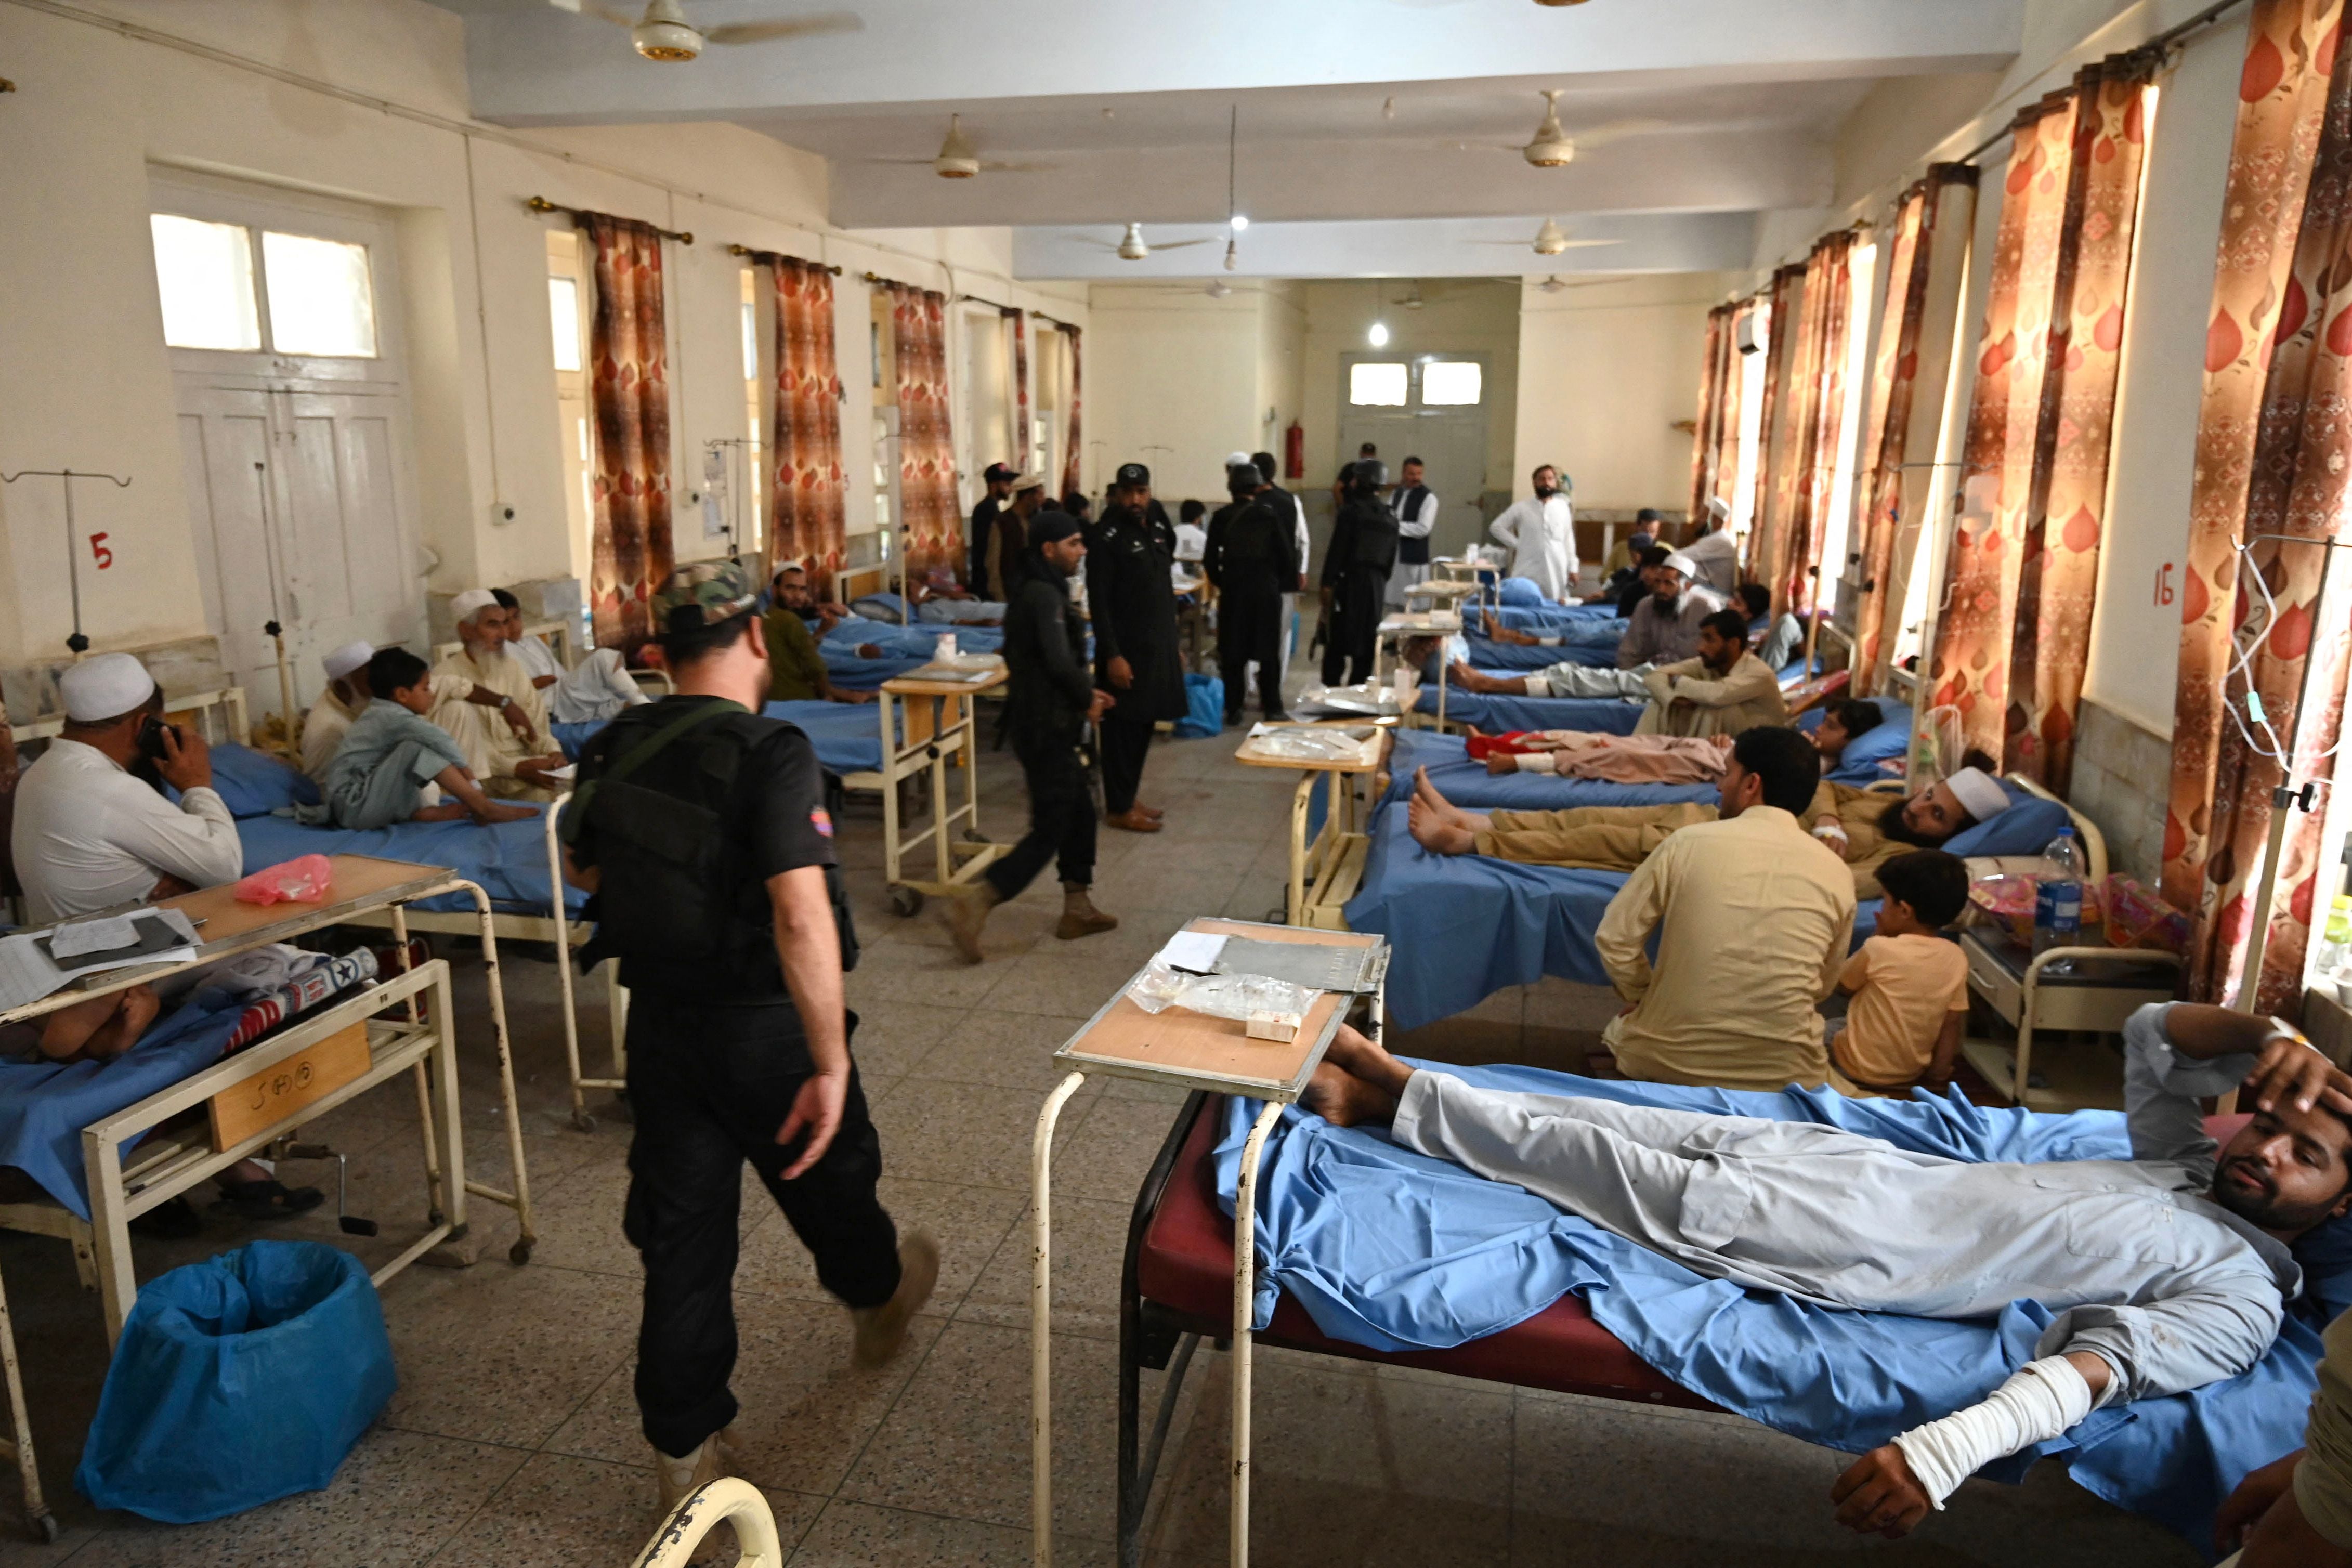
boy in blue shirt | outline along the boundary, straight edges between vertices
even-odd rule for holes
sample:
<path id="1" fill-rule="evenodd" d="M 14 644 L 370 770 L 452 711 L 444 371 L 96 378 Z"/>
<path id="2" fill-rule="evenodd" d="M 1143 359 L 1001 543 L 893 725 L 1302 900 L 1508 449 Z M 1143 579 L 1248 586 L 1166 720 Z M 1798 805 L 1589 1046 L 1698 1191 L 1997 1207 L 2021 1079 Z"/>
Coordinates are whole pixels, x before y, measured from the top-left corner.
<path id="1" fill-rule="evenodd" d="M 448 821 L 468 817 L 486 825 L 535 816 L 531 809 L 489 800 L 464 763 L 464 752 L 453 737 L 424 716 L 433 706 L 430 668 L 420 657 L 396 647 L 376 651 L 365 668 L 366 683 L 374 699 L 353 722 L 322 774 L 323 809 L 337 826 L 355 829 L 379 828 L 398 821 Z M 423 786 L 429 782 L 452 798 L 432 805 L 423 805 Z"/>

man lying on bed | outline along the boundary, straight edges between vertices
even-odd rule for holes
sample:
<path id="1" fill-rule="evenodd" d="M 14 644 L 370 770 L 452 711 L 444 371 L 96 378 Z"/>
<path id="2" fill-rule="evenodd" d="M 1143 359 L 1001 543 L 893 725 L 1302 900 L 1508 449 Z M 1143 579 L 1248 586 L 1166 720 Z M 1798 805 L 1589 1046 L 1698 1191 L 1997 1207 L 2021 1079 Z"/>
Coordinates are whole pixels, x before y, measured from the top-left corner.
<path id="1" fill-rule="evenodd" d="M 1444 855 L 1477 854 L 1522 863 L 1630 872 L 1679 827 L 1717 819 L 1717 808 L 1696 804 L 1481 813 L 1468 812 L 1447 802 L 1422 770 L 1409 806 L 1408 831 L 1423 848 Z M 1857 899 L 1878 897 L 1875 868 L 1910 848 L 1935 847 L 2011 804 L 2006 790 L 1982 767 L 1969 766 L 1905 798 L 1824 780 L 1801 817 L 1813 836 L 1840 855 L 1853 874 Z"/>
<path id="2" fill-rule="evenodd" d="M 1485 762 L 1491 775 L 1528 773 L 1628 784 L 1683 784 L 1720 782 L 1735 739 L 1729 732 L 1697 738 L 1638 733 L 1623 736 L 1593 731 L 1558 730 L 1486 734 L 1472 727 L 1466 748 L 1470 760 Z M 1878 727 L 1885 716 L 1875 704 L 1858 699 L 1834 700 L 1818 727 L 1808 732 L 1824 775 L 1836 767 L 1852 740 Z"/>
<path id="3" fill-rule="evenodd" d="M 2210 1005 L 2161 1003 L 2138 1009 L 2124 1029 L 2131 1161 L 1969 1163 L 1898 1151 L 1885 1142 L 1824 1127 L 1475 1088 L 1443 1073 L 1412 1068 L 1352 1030 L 1341 1028 L 1300 1102 L 1337 1125 L 1385 1125 L 1398 1145 L 1519 1187 L 1704 1275 L 1833 1308 L 1945 1319 L 1990 1319 L 2018 1300 L 2042 1302 L 2056 1313 L 2030 1362 L 1983 1403 L 1915 1427 L 1854 1462 L 1832 1489 L 1842 1524 L 1894 1537 L 1912 1529 L 1980 1466 L 2064 1434 L 2099 1405 L 2190 1390 L 2244 1373 L 2266 1353 L 2303 1278 L 2285 1244 L 2352 1207 L 2352 1080 L 2283 1024 Z M 2244 1085 L 2256 1115 L 2219 1153 L 2203 1130 L 2200 1100 Z"/>
<path id="4" fill-rule="evenodd" d="M 1660 674 L 1690 680 L 1737 680 L 1741 691 L 1732 700 L 1746 705 L 1762 702 L 1757 675 L 1739 663 L 1746 650 L 1747 623 L 1705 590 L 1686 585 L 1673 558 L 1644 570 L 1654 593 L 1639 606 L 1618 647 L 1615 669 L 1597 668 L 1569 659 L 1525 676 L 1490 677 L 1457 660 L 1446 672 L 1451 683 L 1476 694 L 1562 698 L 1656 697 Z M 1762 666 L 1761 686 L 1769 686 L 1777 707 L 1777 676 Z M 1737 626 L 1737 631 L 1719 631 L 1717 642 L 1710 646 L 1705 627 Z M 1524 642 L 1543 640 L 1515 633 L 1496 640 Z M 1732 652 L 1722 644 L 1725 637 L 1735 638 L 1738 652 Z M 1786 715 L 1782 707 L 1770 721 Z M 1497 625 L 1489 633 L 1507 633 Z"/>

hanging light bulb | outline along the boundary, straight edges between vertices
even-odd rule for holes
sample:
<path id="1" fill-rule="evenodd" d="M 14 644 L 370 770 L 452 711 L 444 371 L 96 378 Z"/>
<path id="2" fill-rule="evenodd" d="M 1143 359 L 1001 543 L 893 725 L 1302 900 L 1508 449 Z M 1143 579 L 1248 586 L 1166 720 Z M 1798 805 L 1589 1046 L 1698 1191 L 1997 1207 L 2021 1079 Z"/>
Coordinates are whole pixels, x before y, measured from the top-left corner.
<path id="1" fill-rule="evenodd" d="M 1223 268 L 1228 271 L 1235 270 L 1237 267 L 1237 244 L 1230 237 L 1223 258 Z"/>
<path id="2" fill-rule="evenodd" d="M 1236 234 L 1246 231 L 1251 220 L 1244 215 L 1234 213 L 1229 220 L 1231 230 Z"/>
<path id="3" fill-rule="evenodd" d="M 1390 340 L 1390 331 L 1384 321 L 1376 319 L 1368 331 L 1368 341 L 1373 348 L 1381 348 L 1386 346 Z"/>

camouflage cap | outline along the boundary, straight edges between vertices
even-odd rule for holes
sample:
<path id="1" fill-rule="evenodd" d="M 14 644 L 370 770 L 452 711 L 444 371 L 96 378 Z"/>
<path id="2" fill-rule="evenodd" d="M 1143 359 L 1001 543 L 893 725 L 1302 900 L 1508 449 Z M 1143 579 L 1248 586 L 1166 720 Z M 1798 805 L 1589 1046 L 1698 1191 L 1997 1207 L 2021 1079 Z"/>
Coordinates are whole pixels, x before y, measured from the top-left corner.
<path id="1" fill-rule="evenodd" d="M 656 635 L 719 625 L 753 609 L 758 598 L 744 567 L 730 559 L 693 563 L 675 569 L 653 595 L 649 605 Z M 680 616 L 681 611 L 694 611 L 691 616 Z"/>

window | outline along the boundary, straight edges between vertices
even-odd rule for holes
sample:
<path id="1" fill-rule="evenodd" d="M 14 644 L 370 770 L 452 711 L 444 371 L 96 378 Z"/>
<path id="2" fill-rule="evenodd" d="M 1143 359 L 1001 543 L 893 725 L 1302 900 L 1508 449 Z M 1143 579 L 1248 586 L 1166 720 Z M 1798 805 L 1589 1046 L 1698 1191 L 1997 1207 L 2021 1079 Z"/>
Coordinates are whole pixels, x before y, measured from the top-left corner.
<path id="1" fill-rule="evenodd" d="M 1358 406 L 1403 406 L 1408 401 L 1408 372 L 1405 363 L 1395 362 L 1370 362 L 1354 363 L 1349 369 L 1349 403 Z"/>
<path id="2" fill-rule="evenodd" d="M 250 234 L 242 226 L 161 213 L 152 215 L 151 225 L 167 345 L 172 347 L 249 352 L 261 348 Z"/>
<path id="3" fill-rule="evenodd" d="M 272 347 L 278 353 L 369 358 L 376 354 L 376 331 L 366 247 L 358 244 L 266 230 L 261 238 Z"/>
<path id="4" fill-rule="evenodd" d="M 551 275 L 549 284 L 554 369 L 562 373 L 580 373 L 583 368 L 583 355 L 579 331 L 580 291 L 576 278 L 566 275 Z"/>
<path id="5" fill-rule="evenodd" d="M 1483 392 L 1483 367 L 1475 361 L 1430 361 L 1423 366 L 1422 403 L 1423 406 L 1474 406 L 1481 402 Z"/>

